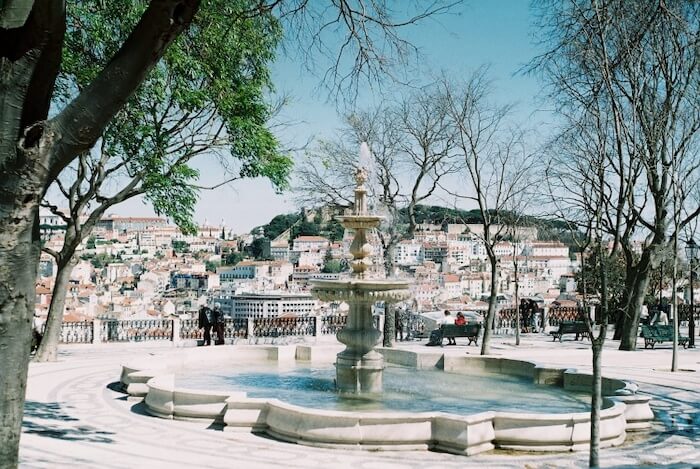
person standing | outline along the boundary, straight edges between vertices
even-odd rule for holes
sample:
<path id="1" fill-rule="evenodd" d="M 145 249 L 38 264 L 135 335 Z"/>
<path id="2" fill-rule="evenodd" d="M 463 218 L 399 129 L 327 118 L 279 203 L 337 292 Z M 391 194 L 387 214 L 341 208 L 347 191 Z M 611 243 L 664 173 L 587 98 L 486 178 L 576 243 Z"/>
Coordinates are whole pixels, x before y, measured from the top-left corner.
<path id="1" fill-rule="evenodd" d="M 394 316 L 395 320 L 395 340 L 399 340 L 402 341 L 404 340 L 404 336 L 401 317 L 402 315 L 402 311 L 396 308 Z"/>
<path id="2" fill-rule="evenodd" d="M 31 352 L 36 352 L 41 343 L 44 334 L 45 326 L 45 322 L 35 311 L 33 318 L 32 327 L 32 331 Z"/>
<path id="3" fill-rule="evenodd" d="M 212 316 L 213 316 L 213 323 L 214 329 L 217 335 L 215 345 L 224 345 L 224 333 L 225 319 L 222 311 L 221 310 L 221 306 L 219 302 L 215 303 Z"/>
<path id="4" fill-rule="evenodd" d="M 203 329 L 203 336 L 204 338 L 202 346 L 211 345 L 212 312 L 211 309 L 206 306 L 202 306 L 199 311 L 198 322 L 199 328 Z"/>

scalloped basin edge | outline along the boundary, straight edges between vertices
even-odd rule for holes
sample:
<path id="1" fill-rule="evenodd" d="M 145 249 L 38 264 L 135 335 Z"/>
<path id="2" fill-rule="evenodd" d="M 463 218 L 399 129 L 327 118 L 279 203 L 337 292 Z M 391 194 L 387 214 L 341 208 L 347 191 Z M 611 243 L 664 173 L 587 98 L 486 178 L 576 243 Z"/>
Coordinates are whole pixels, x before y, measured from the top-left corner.
<path id="1" fill-rule="evenodd" d="M 588 449 L 590 429 L 590 412 L 554 413 L 532 413 L 489 411 L 465 416 L 436 412 L 357 412 L 322 410 L 298 406 L 270 398 L 248 398 L 244 392 L 226 393 L 176 387 L 173 373 L 184 366 L 196 364 L 247 360 L 306 361 L 329 361 L 335 358 L 334 353 L 327 353 L 331 347 L 298 346 L 226 346 L 213 348 L 183 349 L 180 353 L 146 357 L 122 365 L 120 382 L 131 398 L 144 398 L 146 410 L 152 415 L 169 419 L 203 419 L 223 423 L 225 431 L 262 432 L 280 440 L 313 446 L 355 448 L 372 450 L 425 449 L 470 455 L 498 448 L 527 451 L 573 451 Z M 417 369 L 433 369 L 438 366 L 445 371 L 467 375 L 474 371 L 499 373 L 529 378 L 536 384 L 562 386 L 565 390 L 586 391 L 590 389 L 591 375 L 564 368 L 545 367 L 534 362 L 489 356 L 450 356 L 440 353 L 378 348 L 387 362 Z M 648 429 L 654 417 L 649 405 L 650 397 L 637 394 L 637 385 L 623 380 L 603 377 L 604 404 L 601 413 L 601 448 L 623 444 L 627 432 Z"/>

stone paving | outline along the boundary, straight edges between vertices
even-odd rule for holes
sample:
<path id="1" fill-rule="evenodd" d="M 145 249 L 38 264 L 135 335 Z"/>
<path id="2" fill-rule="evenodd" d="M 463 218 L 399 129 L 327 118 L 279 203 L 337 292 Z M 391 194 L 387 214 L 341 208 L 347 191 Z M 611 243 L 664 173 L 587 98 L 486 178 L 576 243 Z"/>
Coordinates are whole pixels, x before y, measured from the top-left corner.
<path id="1" fill-rule="evenodd" d="M 22 468 L 55 468 L 59 467 L 152 468 L 208 467 L 215 468 L 312 468 L 393 469 L 419 467 L 423 469 L 461 467 L 506 468 L 563 468 L 587 466 L 587 453 L 511 453 L 498 450 L 470 457 L 424 451 L 382 452 L 315 448 L 279 442 L 262 436 L 225 432 L 198 422 L 169 421 L 145 415 L 141 403 L 126 400 L 124 395 L 111 387 L 118 380 L 121 362 L 157 351 L 167 351 L 168 344 L 133 345 L 65 346 L 57 363 L 31 363 L 20 456 Z M 652 406 L 657 418 L 650 432 L 630 434 L 622 447 L 601 450 L 602 466 L 633 468 L 651 466 L 678 467 L 700 467 L 700 350 L 679 350 L 679 372 L 670 373 L 671 348 L 625 352 L 616 351 L 617 343 L 608 340 L 603 358 L 606 375 L 630 379 L 640 384 L 640 390 L 653 396 Z M 493 355 L 522 358 L 553 365 L 569 365 L 580 370 L 589 370 L 591 353 L 587 342 L 566 341 L 554 344 L 546 335 L 524 335 L 520 347 L 514 347 L 512 337 L 494 337 Z M 446 354 L 479 354 L 477 347 L 460 344 L 439 349 Z M 424 347 L 424 342 L 399 342 L 398 347 L 435 352 L 435 348 Z"/>

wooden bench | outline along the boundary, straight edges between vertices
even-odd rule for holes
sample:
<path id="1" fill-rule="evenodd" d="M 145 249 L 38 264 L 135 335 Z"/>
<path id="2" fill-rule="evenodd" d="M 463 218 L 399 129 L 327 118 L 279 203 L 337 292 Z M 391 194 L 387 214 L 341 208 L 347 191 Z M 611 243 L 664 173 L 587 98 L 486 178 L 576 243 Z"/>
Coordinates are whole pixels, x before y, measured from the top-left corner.
<path id="1" fill-rule="evenodd" d="M 584 337 L 590 339 L 590 332 L 585 322 L 583 321 L 562 321 L 559 325 L 558 329 L 554 331 L 550 331 L 550 334 L 553 335 L 553 340 L 559 339 L 560 343 L 562 340 L 562 336 L 565 334 L 576 334 L 575 340 L 579 340 L 580 335 L 582 340 Z"/>
<path id="2" fill-rule="evenodd" d="M 669 342 L 673 342 L 673 325 L 664 325 L 659 324 L 655 325 L 641 325 L 641 335 L 644 339 L 645 343 L 645 349 L 650 347 L 653 349 L 656 343 Z M 679 332 L 678 337 L 678 343 L 687 349 L 689 342 L 689 337 L 682 337 Z"/>
<path id="3" fill-rule="evenodd" d="M 461 325 L 445 324 L 441 325 L 440 330 L 442 338 L 450 338 L 465 337 L 469 339 L 468 345 L 474 344 L 478 346 L 478 338 L 481 327 L 481 324 L 472 323 L 470 324 Z"/>

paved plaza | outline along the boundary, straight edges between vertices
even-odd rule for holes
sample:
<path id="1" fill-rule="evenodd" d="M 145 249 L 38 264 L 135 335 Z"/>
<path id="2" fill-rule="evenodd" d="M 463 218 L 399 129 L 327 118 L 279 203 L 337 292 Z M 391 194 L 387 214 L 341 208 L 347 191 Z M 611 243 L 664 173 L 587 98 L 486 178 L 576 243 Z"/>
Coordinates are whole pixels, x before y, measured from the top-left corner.
<path id="1" fill-rule="evenodd" d="M 129 400 L 113 387 L 119 376 L 121 364 L 134 358 L 167 351 L 171 343 L 108 345 L 64 346 L 58 363 L 32 363 L 30 367 L 24 427 L 20 449 L 21 467 L 33 468 L 82 467 L 122 468 L 160 467 L 245 468 L 316 468 L 391 469 L 418 467 L 423 469 L 459 467 L 528 468 L 587 467 L 587 453 L 518 453 L 495 451 L 468 457 L 426 451 L 380 452 L 316 448 L 279 442 L 262 436 L 225 432 L 218 428 L 195 422 L 171 421 L 145 415 L 141 403 Z M 649 350 L 640 349 L 635 352 L 619 352 L 616 342 L 608 341 L 603 358 L 606 376 L 615 376 L 638 382 L 641 392 L 651 395 L 656 419 L 650 432 L 628 434 L 626 443 L 621 447 L 602 450 L 601 460 L 606 467 L 700 467 L 700 350 L 679 350 L 681 371 L 670 373 L 671 351 L 670 346 Z M 588 342 L 567 341 L 554 343 L 545 335 L 524 335 L 520 347 L 514 347 L 514 337 L 494 337 L 493 355 L 532 360 L 543 364 L 564 365 L 589 371 L 591 354 Z M 441 349 L 445 354 L 479 354 L 479 348 L 458 342 L 458 346 L 446 346 Z M 422 342 L 399 342 L 398 347 L 434 352 Z"/>

